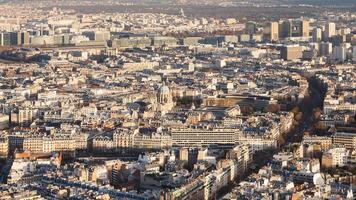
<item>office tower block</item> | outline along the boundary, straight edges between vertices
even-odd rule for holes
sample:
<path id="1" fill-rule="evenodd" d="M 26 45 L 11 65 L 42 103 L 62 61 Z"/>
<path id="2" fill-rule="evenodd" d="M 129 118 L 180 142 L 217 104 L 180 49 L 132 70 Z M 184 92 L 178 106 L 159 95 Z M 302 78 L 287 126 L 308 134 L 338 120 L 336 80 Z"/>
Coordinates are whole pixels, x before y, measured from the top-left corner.
<path id="1" fill-rule="evenodd" d="M 329 42 L 331 42 L 333 46 L 339 46 L 344 43 L 345 43 L 347 38 L 346 39 L 346 35 L 336 35 L 334 36 L 330 38 L 329 37 Z"/>
<path id="2" fill-rule="evenodd" d="M 30 43 L 30 36 L 28 32 L 23 32 L 19 31 L 17 32 L 12 32 L 10 33 L 11 37 L 11 45 L 17 45 L 15 46 L 25 45 L 29 45 Z"/>
<path id="3" fill-rule="evenodd" d="M 322 29 L 320 28 L 315 28 L 313 31 L 312 38 L 313 36 L 313 42 L 320 42 L 322 39 Z"/>
<path id="4" fill-rule="evenodd" d="M 341 44 L 340 46 L 335 46 L 333 49 L 333 59 L 338 62 L 344 62 L 346 59 L 346 52 L 347 50 L 345 46 Z"/>
<path id="5" fill-rule="evenodd" d="M 181 148 L 180 151 L 179 156 L 181 161 L 183 161 L 187 162 L 187 165 L 190 169 L 197 161 L 198 153 L 198 149 L 196 148 L 191 148 L 183 147 L 185 148 Z"/>
<path id="6" fill-rule="evenodd" d="M 251 35 L 256 33 L 257 28 L 256 27 L 256 23 L 254 22 L 247 22 L 245 25 L 245 27 L 246 33 Z"/>
<path id="7" fill-rule="evenodd" d="M 265 40 L 272 41 L 270 42 L 277 41 L 279 40 L 279 23 L 277 22 L 271 22 L 267 23 L 264 29 L 264 36 Z"/>
<path id="8" fill-rule="evenodd" d="M 302 37 L 309 37 L 310 28 L 309 21 L 307 20 L 302 20 Z"/>
<path id="9" fill-rule="evenodd" d="M 326 42 L 327 40 L 328 42 L 329 38 L 330 38 L 335 35 L 336 35 L 336 28 L 335 23 L 327 23 L 325 27 L 325 31 L 324 33 Z"/>
<path id="10" fill-rule="evenodd" d="M 291 46 L 283 46 L 281 49 L 281 59 L 286 60 L 293 60 L 302 58 L 303 54 L 303 48 L 300 46 L 295 45 Z"/>
<path id="11" fill-rule="evenodd" d="M 281 22 L 281 24 L 279 26 L 279 36 L 280 38 L 297 37 L 309 37 L 309 21 L 307 20 L 288 20 Z"/>
<path id="12" fill-rule="evenodd" d="M 292 20 L 286 20 L 288 21 L 283 21 L 279 26 L 279 37 L 281 38 L 285 38 L 292 37 L 292 24 L 293 24 Z"/>
<path id="13" fill-rule="evenodd" d="M 30 36 L 28 32 L 24 32 L 18 31 L 20 32 L 12 32 L 8 33 L 10 34 L 10 45 L 18 46 L 23 45 L 29 45 L 30 43 Z"/>
<path id="14" fill-rule="evenodd" d="M 319 45 L 319 56 L 327 56 L 331 54 L 332 52 L 332 44 L 329 42 L 321 42 Z"/>
<path id="15" fill-rule="evenodd" d="M 21 40 L 21 45 L 26 45 L 24 46 L 30 45 L 30 34 L 27 32 L 21 32 L 21 36 L 20 34 Z"/>
<path id="16" fill-rule="evenodd" d="M 11 34 L 8 32 L 2 32 L 4 33 L 0 33 L 0 45 L 3 46 L 7 46 L 11 45 Z"/>
<path id="17" fill-rule="evenodd" d="M 291 37 L 309 37 L 309 21 L 305 20 L 296 20 L 298 21 L 293 21 L 291 25 Z"/>

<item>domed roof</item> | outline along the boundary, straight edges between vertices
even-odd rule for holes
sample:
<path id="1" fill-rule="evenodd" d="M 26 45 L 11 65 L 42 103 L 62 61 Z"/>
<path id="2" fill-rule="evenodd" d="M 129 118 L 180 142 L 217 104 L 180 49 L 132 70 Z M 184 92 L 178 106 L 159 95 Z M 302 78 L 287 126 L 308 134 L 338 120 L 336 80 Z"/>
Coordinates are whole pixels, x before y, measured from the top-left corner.
<path id="1" fill-rule="evenodd" d="M 160 93 L 163 94 L 169 94 L 170 92 L 170 90 L 168 86 L 164 85 L 160 88 Z"/>

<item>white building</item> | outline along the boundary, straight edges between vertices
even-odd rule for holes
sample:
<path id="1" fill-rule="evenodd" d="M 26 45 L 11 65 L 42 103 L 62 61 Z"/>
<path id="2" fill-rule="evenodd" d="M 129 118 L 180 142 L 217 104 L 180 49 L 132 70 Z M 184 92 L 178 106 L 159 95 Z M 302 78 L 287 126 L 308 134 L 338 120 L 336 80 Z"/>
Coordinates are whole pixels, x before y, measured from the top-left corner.
<path id="1" fill-rule="evenodd" d="M 350 151 L 345 148 L 333 148 L 328 151 L 329 154 L 331 154 L 332 160 L 332 166 L 337 166 L 341 167 L 346 165 L 347 163 L 348 156 Z"/>

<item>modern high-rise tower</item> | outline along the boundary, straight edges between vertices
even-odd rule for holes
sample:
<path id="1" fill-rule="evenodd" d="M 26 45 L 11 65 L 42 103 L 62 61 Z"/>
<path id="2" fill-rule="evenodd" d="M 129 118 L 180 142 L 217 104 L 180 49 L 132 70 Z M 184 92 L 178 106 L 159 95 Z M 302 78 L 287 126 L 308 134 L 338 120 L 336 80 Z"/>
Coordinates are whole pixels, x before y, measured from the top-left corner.
<path id="1" fill-rule="evenodd" d="M 274 41 L 278 41 L 279 39 L 279 23 L 277 22 L 270 22 L 268 23 L 267 23 L 264 29 L 264 38 L 269 41 L 273 42 Z"/>
<path id="2" fill-rule="evenodd" d="M 324 35 L 325 33 L 325 40 L 329 40 L 329 38 L 335 35 L 336 35 L 336 28 L 335 23 L 327 23 L 326 25 Z"/>
<path id="3" fill-rule="evenodd" d="M 313 35 L 312 33 L 313 38 L 313 42 L 320 42 L 322 39 L 322 29 L 320 28 L 315 28 L 313 31 Z"/>
<path id="4" fill-rule="evenodd" d="M 302 37 L 309 37 L 309 33 L 310 29 L 309 21 L 307 20 L 302 20 Z"/>

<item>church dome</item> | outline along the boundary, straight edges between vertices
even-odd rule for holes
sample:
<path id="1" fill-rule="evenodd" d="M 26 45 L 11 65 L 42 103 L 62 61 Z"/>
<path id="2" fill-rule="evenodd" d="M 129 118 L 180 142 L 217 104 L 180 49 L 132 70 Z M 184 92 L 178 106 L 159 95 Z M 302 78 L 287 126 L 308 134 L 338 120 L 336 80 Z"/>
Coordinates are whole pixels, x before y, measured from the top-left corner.
<path id="1" fill-rule="evenodd" d="M 170 93 L 170 89 L 167 87 L 169 86 L 165 86 L 165 85 L 160 88 L 160 93 L 163 94 L 169 94 Z"/>

